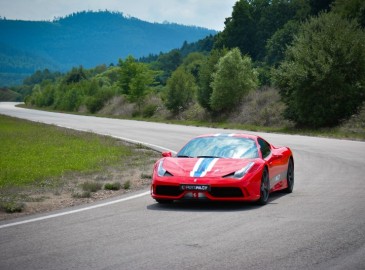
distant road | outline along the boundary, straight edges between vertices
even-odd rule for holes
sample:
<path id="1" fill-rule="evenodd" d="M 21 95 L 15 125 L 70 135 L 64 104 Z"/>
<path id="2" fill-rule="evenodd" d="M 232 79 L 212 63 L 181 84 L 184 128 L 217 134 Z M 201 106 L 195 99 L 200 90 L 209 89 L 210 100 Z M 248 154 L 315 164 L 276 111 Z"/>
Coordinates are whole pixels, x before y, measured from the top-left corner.
<path id="1" fill-rule="evenodd" d="M 54 212 L 51 218 L 47 214 L 0 222 L 0 269 L 365 269 L 365 143 L 353 141 L 274 134 L 259 134 L 275 145 L 290 146 L 294 153 L 295 165 L 295 185 L 293 194 L 272 194 L 268 205 L 260 207 L 250 204 L 201 204 L 177 203 L 165 206 L 156 204 L 144 190 L 135 197 L 123 196 L 103 205 L 97 204 L 85 211 L 80 207 Z M 0 113 L 34 121 L 114 136 L 147 144 L 161 151 L 168 150 L 177 151 L 191 137 L 206 133 L 232 133 L 240 131 L 174 125 L 63 114 L 16 108 L 13 103 L 0 103 Z"/>

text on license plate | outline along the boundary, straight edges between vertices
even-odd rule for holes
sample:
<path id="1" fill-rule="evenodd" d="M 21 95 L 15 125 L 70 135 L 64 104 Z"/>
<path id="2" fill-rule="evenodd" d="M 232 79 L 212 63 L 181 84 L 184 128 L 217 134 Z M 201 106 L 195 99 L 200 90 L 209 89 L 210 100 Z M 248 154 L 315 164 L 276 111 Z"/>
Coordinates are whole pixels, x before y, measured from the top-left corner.
<path id="1" fill-rule="evenodd" d="M 191 185 L 183 184 L 180 186 L 181 190 L 186 191 L 208 191 L 210 190 L 210 186 L 208 185 Z"/>

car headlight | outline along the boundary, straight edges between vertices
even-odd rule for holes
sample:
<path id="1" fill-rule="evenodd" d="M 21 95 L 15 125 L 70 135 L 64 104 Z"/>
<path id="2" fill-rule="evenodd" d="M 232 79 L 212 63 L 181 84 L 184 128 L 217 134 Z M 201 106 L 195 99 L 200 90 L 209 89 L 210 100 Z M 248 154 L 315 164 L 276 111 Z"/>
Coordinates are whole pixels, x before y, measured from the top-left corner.
<path id="1" fill-rule="evenodd" d="M 252 162 L 251 162 L 246 165 L 246 166 L 241 169 L 237 171 L 233 174 L 233 178 L 237 178 L 240 179 L 244 177 L 249 171 L 253 166 L 256 163 Z"/>
<path id="2" fill-rule="evenodd" d="M 162 159 L 159 163 L 157 171 L 158 176 L 160 176 L 160 177 L 165 175 L 166 171 L 163 167 L 163 161 Z"/>
<path id="3" fill-rule="evenodd" d="M 168 171 L 164 169 L 163 165 L 163 161 L 165 160 L 161 160 L 158 165 L 157 172 L 157 173 L 159 177 L 168 176 L 172 176 L 172 174 L 168 172 Z"/>

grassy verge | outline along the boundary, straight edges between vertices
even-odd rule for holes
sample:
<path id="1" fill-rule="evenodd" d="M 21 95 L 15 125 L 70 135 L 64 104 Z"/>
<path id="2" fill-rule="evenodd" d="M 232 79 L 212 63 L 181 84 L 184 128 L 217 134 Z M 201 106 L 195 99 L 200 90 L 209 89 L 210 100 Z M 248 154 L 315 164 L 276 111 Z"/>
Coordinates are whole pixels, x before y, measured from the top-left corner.
<path id="1" fill-rule="evenodd" d="M 154 151 L 125 143 L 106 136 L 99 136 L 95 134 L 70 130 L 0 115 L 0 209 L 10 212 L 20 212 L 27 202 L 33 202 L 39 198 L 45 199 L 45 191 L 53 190 L 54 193 L 60 193 L 66 185 L 70 193 L 74 193 L 81 188 L 85 190 L 90 187 L 89 181 L 95 182 L 100 190 L 107 181 L 125 183 L 130 183 L 131 173 L 123 174 L 119 173 L 136 170 L 138 174 L 152 172 L 151 165 L 160 155 Z M 74 182 L 70 189 L 69 182 Z M 33 194 L 28 194 L 31 189 Z"/>
<path id="2" fill-rule="evenodd" d="M 88 133 L 81 133 L 46 125 L 19 120 L 4 116 L 0 116 L 0 147 L 1 157 L 0 188 L 9 187 L 31 185 L 45 185 L 50 178 L 54 177 L 58 177 L 70 171 L 85 172 L 89 172 L 95 170 L 99 170 L 104 166 L 117 162 L 121 156 L 131 156 L 131 151 L 126 147 L 113 145 L 113 140 L 107 137 L 103 137 Z"/>

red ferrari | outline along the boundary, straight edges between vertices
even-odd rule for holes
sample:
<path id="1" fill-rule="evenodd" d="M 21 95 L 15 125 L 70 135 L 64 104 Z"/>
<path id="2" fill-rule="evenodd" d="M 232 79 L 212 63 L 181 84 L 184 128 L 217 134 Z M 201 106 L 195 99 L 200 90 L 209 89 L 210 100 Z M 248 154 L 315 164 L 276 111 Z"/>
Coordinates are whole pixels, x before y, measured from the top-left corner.
<path id="1" fill-rule="evenodd" d="M 174 201 L 187 199 L 196 200 L 231 201 L 255 201 L 262 205 L 268 203 L 269 193 L 280 190 L 289 193 L 293 192 L 294 181 L 294 162 L 292 152 L 288 147 L 275 147 L 259 136 L 240 134 L 211 134 L 196 137 L 191 140 L 174 156 L 169 152 L 164 152 L 161 159 L 154 165 L 151 189 L 151 195 L 158 203 L 169 203 Z"/>

